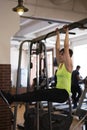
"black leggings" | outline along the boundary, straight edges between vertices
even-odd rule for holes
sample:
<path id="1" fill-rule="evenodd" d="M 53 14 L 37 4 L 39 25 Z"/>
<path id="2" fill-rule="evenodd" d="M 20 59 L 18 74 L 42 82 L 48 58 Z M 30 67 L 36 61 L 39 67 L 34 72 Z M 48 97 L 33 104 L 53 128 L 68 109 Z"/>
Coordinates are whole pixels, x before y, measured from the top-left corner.
<path id="1" fill-rule="evenodd" d="M 69 96 L 68 92 L 64 89 L 60 89 L 55 88 L 51 89 L 47 89 L 32 91 L 34 92 L 29 92 L 21 94 L 17 94 L 11 97 L 13 97 L 13 102 L 33 102 L 42 101 L 57 102 L 62 103 L 68 100 Z"/>

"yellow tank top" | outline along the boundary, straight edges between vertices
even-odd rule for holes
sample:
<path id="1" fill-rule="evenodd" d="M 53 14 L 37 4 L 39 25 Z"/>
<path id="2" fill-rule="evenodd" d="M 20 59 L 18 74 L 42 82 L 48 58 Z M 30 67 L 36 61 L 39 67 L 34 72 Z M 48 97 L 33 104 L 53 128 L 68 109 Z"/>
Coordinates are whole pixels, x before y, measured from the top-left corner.
<path id="1" fill-rule="evenodd" d="M 62 65 L 60 64 L 56 74 L 57 78 L 57 81 L 56 88 L 65 89 L 70 95 L 71 89 L 71 73 L 67 71 L 67 70 L 64 64 L 63 64 L 61 68 L 60 66 Z"/>

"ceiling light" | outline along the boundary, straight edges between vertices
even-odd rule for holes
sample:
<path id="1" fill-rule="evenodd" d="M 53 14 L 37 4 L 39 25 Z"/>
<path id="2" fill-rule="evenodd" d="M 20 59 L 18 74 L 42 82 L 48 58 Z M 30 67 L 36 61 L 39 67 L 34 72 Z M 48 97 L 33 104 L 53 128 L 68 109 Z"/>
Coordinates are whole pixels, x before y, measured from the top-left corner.
<path id="1" fill-rule="evenodd" d="M 14 12 L 18 12 L 19 15 L 22 15 L 23 13 L 28 11 L 28 9 L 27 8 L 23 6 L 23 0 L 18 0 L 18 5 L 12 9 Z"/>

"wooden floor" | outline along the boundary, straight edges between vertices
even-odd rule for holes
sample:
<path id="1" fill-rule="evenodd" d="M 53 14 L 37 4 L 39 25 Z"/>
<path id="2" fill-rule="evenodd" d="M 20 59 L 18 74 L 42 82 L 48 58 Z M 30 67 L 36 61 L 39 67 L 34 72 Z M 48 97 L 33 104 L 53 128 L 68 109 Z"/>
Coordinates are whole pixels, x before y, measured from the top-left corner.
<path id="1" fill-rule="evenodd" d="M 19 124 L 23 125 L 24 121 L 24 115 L 25 109 L 25 105 L 21 104 L 23 105 L 18 105 L 17 114 L 17 124 Z M 14 114 L 14 107 L 12 107 L 12 111 Z M 20 130 L 18 128 L 15 130 Z M 13 130 L 13 128 L 11 129 Z M 17 126 L 16 125 L 16 127 L 17 127 Z"/>

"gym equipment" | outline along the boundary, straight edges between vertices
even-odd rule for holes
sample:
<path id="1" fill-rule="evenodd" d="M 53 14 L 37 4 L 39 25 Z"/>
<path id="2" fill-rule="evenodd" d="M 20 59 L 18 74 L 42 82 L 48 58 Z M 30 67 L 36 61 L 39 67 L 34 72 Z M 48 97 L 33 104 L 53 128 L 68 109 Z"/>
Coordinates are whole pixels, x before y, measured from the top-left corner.
<path id="1" fill-rule="evenodd" d="M 79 104 L 77 108 L 78 109 L 82 108 L 84 106 L 82 106 L 86 95 L 87 89 L 87 76 L 84 80 L 84 84 L 85 84 L 83 93 L 82 94 L 80 99 Z"/>
<path id="2" fill-rule="evenodd" d="M 71 30 L 75 28 L 80 28 L 87 29 L 87 18 L 81 20 L 80 21 L 74 22 L 70 24 L 66 25 L 70 28 L 68 29 Z M 32 40 L 32 42 L 39 42 L 37 41 L 45 40 L 45 39 L 56 35 L 56 31 L 53 31 L 49 33 L 41 36 Z M 59 32 L 64 33 L 63 28 L 61 28 L 60 27 Z M 76 34 L 71 32 L 68 34 L 74 34 L 74 35 Z"/>
<path id="3" fill-rule="evenodd" d="M 38 47 L 40 47 L 40 44 L 43 44 L 43 45 L 45 49 L 44 48 L 44 52 L 46 55 L 45 45 L 40 41 L 44 40 L 45 40 L 45 39 L 53 36 L 57 34 L 56 33 L 54 30 L 53 32 L 51 32 L 45 35 L 39 37 L 32 40 L 26 40 L 21 43 L 19 51 L 19 58 L 18 67 L 17 76 L 16 89 L 16 93 L 18 93 L 18 87 L 20 87 L 20 83 L 21 77 L 20 78 L 21 73 L 21 69 L 20 71 L 21 66 L 22 50 L 22 48 L 23 44 L 27 42 L 28 44 L 28 62 L 27 71 L 28 69 L 27 74 L 27 91 L 29 91 L 30 81 L 30 74 L 31 70 L 30 72 L 31 66 L 30 68 L 31 64 L 30 66 L 31 62 L 31 53 L 32 47 L 35 43 L 36 44 L 37 50 L 37 60 L 39 60 L 38 52 L 39 54 L 41 47 L 39 50 Z M 87 18 L 84 19 L 77 22 L 72 23 L 66 26 L 70 27 L 69 28 L 69 30 L 71 30 L 75 28 L 83 28 L 87 29 L 86 25 L 87 23 Z M 16 104 L 14 111 L 14 123 L 13 130 L 16 130 L 16 122 L 17 110 L 17 106 Z M 36 68 L 37 68 L 37 89 L 39 86 L 39 67 L 38 69 L 39 63 Z M 39 130 L 39 120 L 38 122 L 39 117 L 38 104 L 37 105 L 37 130 Z M 51 121 L 51 119 L 50 108 L 48 112 L 49 114 L 50 130 L 52 130 Z M 64 33 L 63 30 L 63 28 L 62 28 L 58 30 L 62 33 Z M 46 76 L 48 75 L 47 70 L 46 68 Z M 48 76 L 47 78 L 47 87 L 48 85 Z M 26 111 L 27 109 L 28 103 L 27 105 L 26 103 Z M 70 106 L 70 111 L 71 109 L 71 104 Z M 70 34 L 74 34 L 76 33 L 72 33 Z M 45 61 L 46 63 L 46 60 Z M 50 107 L 50 104 L 49 105 Z"/>
<path id="4" fill-rule="evenodd" d="M 49 84 L 48 79 L 47 63 L 46 50 L 45 44 L 42 42 L 38 42 L 40 43 L 30 43 L 30 44 L 28 43 L 28 61 L 27 70 L 28 68 L 27 75 L 27 84 L 26 88 L 27 86 L 27 91 L 29 91 L 30 87 L 30 77 L 31 69 L 30 71 L 31 67 L 31 55 L 35 54 L 36 56 L 36 62 L 37 60 L 36 65 L 36 82 L 37 80 L 36 85 L 38 90 L 40 88 L 39 84 L 40 80 L 39 82 L 39 77 L 42 76 L 42 70 L 41 72 L 42 67 L 44 68 L 44 72 L 46 79 L 46 86 L 48 89 L 48 82 Z M 17 78 L 16 93 L 18 93 L 18 88 L 20 87 L 21 81 L 21 66 L 22 56 L 22 52 L 23 44 L 26 42 L 30 42 L 29 41 L 25 41 L 20 45 L 19 60 L 18 67 Z M 37 130 L 39 130 L 39 101 L 36 106 L 38 107 L 36 107 L 37 113 Z M 49 118 L 49 122 L 50 124 L 49 123 L 50 130 L 52 129 L 51 126 L 51 113 L 50 108 L 50 104 L 48 101 L 48 106 L 49 110 L 48 108 Z M 17 104 L 14 111 L 14 130 L 16 129 L 16 122 L 17 108 Z M 44 57 L 44 62 L 41 61 L 41 55 L 45 56 Z M 27 102 L 26 107 L 26 112 L 27 114 L 28 106 L 29 105 Z M 43 64 L 45 65 L 41 66 L 42 62 Z"/>
<path id="5" fill-rule="evenodd" d="M 84 80 L 84 90 L 81 96 L 77 109 L 75 113 L 73 113 L 79 117 L 81 121 L 79 122 L 84 122 L 86 128 L 87 130 L 87 105 L 86 107 L 87 100 L 86 102 L 87 98 L 87 94 L 86 96 L 87 92 L 87 76 Z"/>
<path id="6" fill-rule="evenodd" d="M 70 126 L 72 122 L 73 117 L 69 115 L 64 115 L 63 113 L 63 115 L 51 113 L 52 128 L 52 130 L 64 130 L 62 129 L 67 130 L 69 130 Z M 29 130 L 27 129 L 32 130 L 36 130 L 36 124 L 37 126 L 36 121 L 36 116 L 37 114 L 35 108 L 31 108 L 31 110 L 30 108 L 27 114 L 27 116 L 25 116 L 25 123 L 24 121 L 25 130 Z M 40 118 L 39 123 L 40 127 L 39 125 L 40 130 L 50 130 L 49 125 L 49 116 L 48 112 L 44 110 L 40 110 L 39 112 L 40 114 L 39 115 L 39 120 Z"/>

